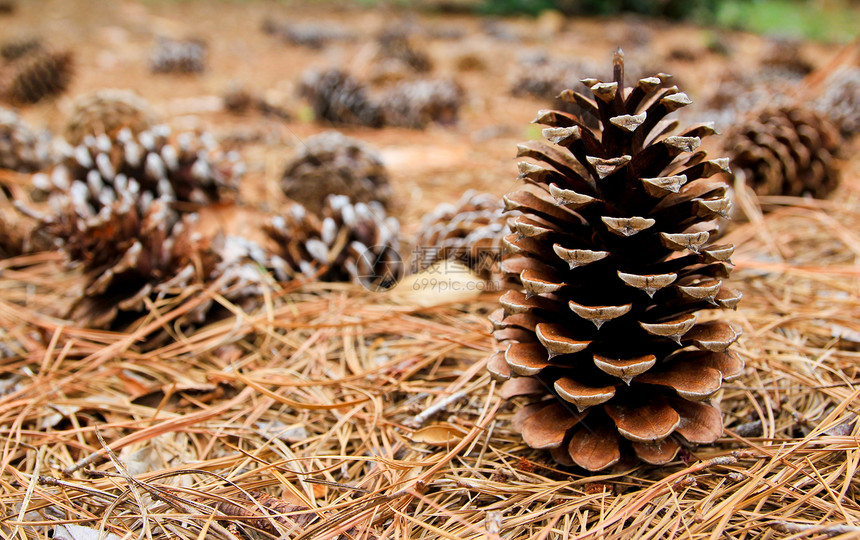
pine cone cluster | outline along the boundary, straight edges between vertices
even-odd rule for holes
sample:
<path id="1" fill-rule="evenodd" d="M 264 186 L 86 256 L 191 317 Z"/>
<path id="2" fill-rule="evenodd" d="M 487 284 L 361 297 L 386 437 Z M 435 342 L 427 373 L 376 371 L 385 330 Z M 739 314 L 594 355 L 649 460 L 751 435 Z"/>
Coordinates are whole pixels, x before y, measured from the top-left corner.
<path id="1" fill-rule="evenodd" d="M 383 289 L 393 285 L 402 276 L 403 268 L 399 253 L 399 223 L 395 218 L 387 216 L 383 207 L 375 201 L 352 203 L 347 196 L 333 195 L 327 198 L 322 214 L 322 219 L 308 212 L 299 204 L 292 206 L 287 213 L 271 220 L 265 227 L 268 234 L 278 247 L 272 265 L 276 276 L 281 280 L 301 275 L 314 276 L 323 281 L 359 283 L 372 289 Z"/>
<path id="2" fill-rule="evenodd" d="M 563 97 L 581 104 L 600 121 L 603 129 L 589 130 L 572 116 L 556 111 L 540 111 L 535 122 L 548 126 L 542 133 L 554 146 L 538 143 L 520 146 L 519 155 L 535 161 L 520 163 L 520 177 L 534 188 L 505 196 L 506 209 L 522 212 L 509 223 L 515 232 L 505 239 L 510 255 L 502 262 L 502 270 L 523 285 L 521 290 L 510 289 L 501 299 L 502 308 L 491 317 L 502 349 L 488 360 L 491 375 L 504 380 L 502 396 L 529 396 L 533 402 L 519 410 L 514 420 L 529 447 L 550 450 L 559 463 L 577 465 L 591 471 L 602 470 L 633 454 L 647 463 L 663 464 L 673 460 L 682 445 L 711 443 L 723 433 L 720 409 L 708 403 L 724 382 L 740 375 L 744 362 L 728 349 L 742 331 L 734 324 L 699 317 L 702 310 L 736 307 L 741 295 L 722 284 L 730 270 L 731 245 L 710 245 L 718 221 L 730 208 L 726 183 L 708 177 L 727 170 L 728 159 L 709 160 L 699 148 L 702 138 L 715 133 L 712 125 L 702 123 L 673 136 L 677 123 L 666 120 L 667 115 L 692 101 L 661 77 L 642 78 L 631 88 L 624 88 L 623 57 L 619 50 L 614 57 L 612 80 L 584 79 L 594 98 L 564 92 Z"/>
<path id="3" fill-rule="evenodd" d="M 743 175 L 744 181 L 760 195 L 779 195 L 800 196 L 809 194 L 817 198 L 824 198 L 837 187 L 839 182 L 839 169 L 836 162 L 836 156 L 841 144 L 841 139 L 838 130 L 824 115 L 802 106 L 784 106 L 764 109 L 727 133 L 723 144 L 731 155 L 732 170 Z"/>
<path id="4" fill-rule="evenodd" d="M 281 181 L 281 188 L 290 199 L 300 203 L 311 212 L 320 216 L 330 194 L 346 195 L 352 202 L 367 202 L 376 201 L 387 208 L 392 196 L 388 175 L 378 152 L 361 141 L 334 131 L 330 131 L 309 137 L 301 142 L 295 155 L 286 166 Z"/>
<path id="5" fill-rule="evenodd" d="M 844 138 L 850 139 L 860 134 L 860 67 L 853 67 L 844 70 L 838 74 L 830 81 L 819 98 L 815 101 L 814 106 L 818 111 L 828 116 L 839 129 Z"/>
<path id="6" fill-rule="evenodd" d="M 450 79 L 423 79 L 419 80 L 400 82 L 386 92 L 380 101 L 383 105 L 384 123 L 387 125 L 422 129 L 431 123 L 450 124 L 456 123 L 464 97 L 464 93 L 462 87 Z"/>
<path id="7" fill-rule="evenodd" d="M 0 168 L 23 172 L 32 172 L 40 170 L 49 165 L 51 157 L 50 152 L 50 136 L 46 133 L 37 134 L 12 110 L 0 108 Z"/>
<path id="8" fill-rule="evenodd" d="M 101 89 L 76 98 L 66 122 L 65 133 L 67 141 L 73 145 L 82 144 L 86 135 L 107 135 L 113 137 L 123 128 L 127 128 L 135 135 L 151 128 L 157 123 L 157 116 L 146 100 L 129 90 Z"/>
<path id="9" fill-rule="evenodd" d="M 507 224 L 508 217 L 504 212 L 504 206 L 501 199 L 487 193 L 481 193 L 469 190 L 455 204 L 445 203 L 441 204 L 423 218 L 420 232 L 415 242 L 413 266 L 413 270 L 419 271 L 440 260 L 455 260 L 469 267 L 479 275 L 487 279 L 500 272 L 499 265 L 503 248 L 502 239 L 513 232 Z"/>
<path id="10" fill-rule="evenodd" d="M 7 66 L 2 91 L 3 98 L 7 101 L 19 105 L 35 104 L 43 99 L 54 97 L 66 91 L 71 81 L 74 69 L 72 52 L 52 52 L 36 50 L 21 57 Z"/>
<path id="11" fill-rule="evenodd" d="M 300 95 L 309 101 L 315 116 L 316 120 L 324 120 L 337 124 L 354 124 L 380 128 L 383 120 L 380 108 L 370 97 L 365 85 L 344 71 L 337 69 L 329 69 L 322 71 L 312 71 L 305 74 L 302 78 L 299 88 Z"/>
<path id="12" fill-rule="evenodd" d="M 206 133 L 185 132 L 172 136 L 169 127 L 161 125 L 135 135 L 127 128 L 121 129 L 114 138 L 104 135 L 86 136 L 80 145 L 68 149 L 66 158 L 49 173 L 41 173 L 33 176 L 34 187 L 44 192 L 64 194 L 69 191 L 78 203 L 89 207 L 88 214 L 97 214 L 101 208 L 120 198 L 120 194 L 133 186 L 142 193 L 149 193 L 149 197 L 162 197 L 181 203 L 205 204 L 221 200 L 227 193 L 236 189 L 244 168 L 234 152 L 225 153 L 219 149 L 213 138 Z"/>
<path id="13" fill-rule="evenodd" d="M 159 38 L 150 55 L 150 70 L 155 73 L 200 73 L 205 71 L 208 48 L 205 42 L 197 38 L 179 40 Z"/>

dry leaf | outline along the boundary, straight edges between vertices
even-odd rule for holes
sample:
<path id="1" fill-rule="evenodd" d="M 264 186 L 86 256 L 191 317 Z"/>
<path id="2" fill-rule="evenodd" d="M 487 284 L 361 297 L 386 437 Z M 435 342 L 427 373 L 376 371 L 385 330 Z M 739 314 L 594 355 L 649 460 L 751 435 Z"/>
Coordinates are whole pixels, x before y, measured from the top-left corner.
<path id="1" fill-rule="evenodd" d="M 413 442 L 433 445 L 446 446 L 459 442 L 467 434 L 467 430 L 448 423 L 437 423 L 418 430 L 413 433 L 411 439 Z"/>
<path id="2" fill-rule="evenodd" d="M 459 262 L 443 260 L 435 263 L 422 272 L 405 277 L 393 288 L 388 293 L 389 297 L 396 303 L 420 307 L 430 307 L 448 303 L 468 301 L 476 297 L 482 292 L 488 288 L 488 283 L 476 275 L 471 269 Z"/>

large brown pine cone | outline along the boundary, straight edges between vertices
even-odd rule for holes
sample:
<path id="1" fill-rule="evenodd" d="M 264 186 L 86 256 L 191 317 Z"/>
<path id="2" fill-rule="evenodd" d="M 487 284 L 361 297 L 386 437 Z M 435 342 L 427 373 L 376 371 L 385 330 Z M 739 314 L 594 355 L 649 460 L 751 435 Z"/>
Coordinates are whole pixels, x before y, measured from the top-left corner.
<path id="1" fill-rule="evenodd" d="M 112 89 L 101 89 L 76 98 L 66 122 L 65 131 L 66 140 L 73 145 L 82 144 L 86 135 L 103 135 L 114 136 L 123 128 L 127 128 L 135 135 L 151 128 L 156 124 L 157 116 L 148 103 L 133 91 Z"/>
<path id="2" fill-rule="evenodd" d="M 31 54 L 27 54 L 12 64 L 3 87 L 2 92 L 4 99 L 14 104 L 21 105 L 34 104 L 45 98 L 54 97 L 66 91 L 71 81 L 74 70 L 73 56 L 71 52 L 54 52 L 36 51 Z"/>
<path id="3" fill-rule="evenodd" d="M 745 181 L 760 195 L 780 195 L 799 196 L 808 194 L 818 198 L 824 198 L 839 185 L 839 169 L 836 162 L 836 155 L 842 142 L 837 128 L 822 114 L 801 106 L 784 106 L 776 108 L 769 108 L 761 111 L 727 133 L 723 146 L 731 155 L 731 165 L 736 174 L 742 173 Z"/>
<path id="4" fill-rule="evenodd" d="M 399 223 L 395 218 L 387 216 L 383 207 L 378 202 L 362 203 L 353 203 L 344 195 L 332 195 L 327 199 L 320 219 L 309 213 L 300 205 L 293 205 L 287 213 L 271 220 L 265 227 L 268 234 L 278 247 L 273 265 L 279 279 L 291 278 L 303 275 L 307 277 L 314 276 L 323 281 L 358 283 L 373 289 L 384 289 L 394 285 L 402 275 L 404 268 L 400 258 Z"/>
<path id="5" fill-rule="evenodd" d="M 623 88 L 623 55 L 617 51 L 612 82 L 584 79 L 594 99 L 567 91 L 564 98 L 577 101 L 601 121 L 602 130 L 588 130 L 569 115 L 554 111 L 539 111 L 536 122 L 550 126 L 542 132 L 554 146 L 537 143 L 520 146 L 519 155 L 535 161 L 520 163 L 520 177 L 535 188 L 506 195 L 505 206 L 522 214 L 510 222 L 515 233 L 506 238 L 510 255 L 502 262 L 502 270 L 522 284 L 522 290 L 508 290 L 501 299 L 502 308 L 492 315 L 501 350 L 490 357 L 488 366 L 492 376 L 506 380 L 501 389 L 503 397 L 529 396 L 533 402 L 519 410 L 514 420 L 529 447 L 550 450 L 557 461 L 599 471 L 633 454 L 652 465 L 670 462 L 683 445 L 714 442 L 723 432 L 720 408 L 708 403 L 724 382 L 740 375 L 744 362 L 728 349 L 742 331 L 732 323 L 701 318 L 700 310 L 735 307 L 741 295 L 723 285 L 733 247 L 709 245 L 718 220 L 731 207 L 724 182 L 707 178 L 727 169 L 728 159 L 708 160 L 699 147 L 702 137 L 715 133 L 711 124 L 696 125 L 674 136 L 675 123 L 665 122 L 666 115 L 690 103 L 688 96 L 658 77 L 641 78 L 633 88 Z"/>
<path id="6" fill-rule="evenodd" d="M 376 201 L 387 207 L 392 197 L 388 175 L 379 153 L 373 148 L 359 140 L 334 131 L 328 131 L 307 138 L 300 143 L 294 156 L 286 165 L 281 182 L 281 188 L 290 199 L 300 203 L 310 211 L 320 215 L 329 195 L 346 195 L 352 202 L 365 202 Z"/>
<path id="7" fill-rule="evenodd" d="M 413 253 L 412 270 L 419 271 L 440 260 L 456 260 L 469 267 L 479 275 L 487 279 L 498 274 L 502 251 L 502 239 L 513 232 L 507 224 L 508 216 L 504 214 L 504 206 L 500 198 L 486 193 L 480 193 L 469 190 L 455 204 L 445 203 L 441 204 L 423 218 L 420 232 L 415 242 Z"/>
<path id="8" fill-rule="evenodd" d="M 119 192 L 130 189 L 165 197 L 180 203 L 206 204 L 220 200 L 229 192 L 234 191 L 245 168 L 234 152 L 224 153 L 208 133 L 185 132 L 172 136 L 169 127 L 161 125 L 135 135 L 127 127 L 120 130 L 114 138 L 104 135 L 86 136 L 81 144 L 68 150 L 66 158 L 50 172 L 34 175 L 33 184 L 37 189 L 51 193 L 72 191 L 77 202 L 85 202 L 91 207 L 90 214 L 98 213 L 99 209 L 119 197 Z"/>
<path id="9" fill-rule="evenodd" d="M 299 87 L 299 95 L 308 100 L 318 122 L 324 120 L 337 124 L 354 124 L 378 127 L 382 125 L 383 118 L 379 107 L 370 97 L 364 84 L 342 70 L 335 69 L 320 71 L 311 71 L 304 74 Z"/>

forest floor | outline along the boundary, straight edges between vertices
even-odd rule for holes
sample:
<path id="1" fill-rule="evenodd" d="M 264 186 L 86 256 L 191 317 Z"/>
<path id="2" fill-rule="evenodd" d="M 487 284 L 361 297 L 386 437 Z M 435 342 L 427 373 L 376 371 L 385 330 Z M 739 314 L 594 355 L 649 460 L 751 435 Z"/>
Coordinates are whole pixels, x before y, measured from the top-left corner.
<path id="1" fill-rule="evenodd" d="M 61 309 L 80 288 L 81 277 L 54 252 L 0 263 L 0 536 L 22 538 L 90 538 L 78 528 L 59 536 L 59 523 L 104 530 L 121 538 L 369 538 L 560 539 L 587 538 L 857 538 L 860 534 L 860 422 L 860 161 L 857 140 L 844 154 L 841 186 L 829 200 L 776 197 L 747 202 L 750 216 L 731 225 L 724 241 L 737 244 L 731 284 L 745 294 L 739 309 L 724 315 L 745 331 L 736 348 L 746 363 L 745 374 L 719 392 L 727 432 L 715 444 L 684 453 L 666 467 L 643 466 L 594 476 L 554 465 L 548 453 L 529 449 L 509 423 L 517 407 L 501 398 L 485 367 L 493 345 L 487 314 L 499 303 L 496 291 L 397 297 L 342 283 L 284 284 L 258 313 L 240 313 L 186 335 L 172 324 L 182 305 L 127 333 L 83 329 L 60 317 Z M 774 44 L 766 37 L 632 17 L 610 19 L 502 18 L 269 2 L 20 1 L 18 13 L 0 18 L 3 37 L 40 36 L 54 47 L 75 52 L 75 76 L 66 96 L 21 110 L 27 122 L 61 135 L 74 97 L 101 88 L 130 88 L 149 101 L 165 122 L 178 129 L 204 129 L 240 153 L 248 168 L 239 193 L 246 206 L 275 211 L 285 198 L 277 185 L 285 163 L 305 137 L 334 128 L 380 149 L 395 192 L 393 212 L 407 235 L 416 233 L 426 212 L 472 188 L 500 196 L 517 187 L 516 143 L 541 137 L 531 120 L 548 102 L 510 94 L 511 83 L 533 54 L 578 62 L 607 78 L 612 50 L 621 45 L 631 73 L 671 72 L 694 102 L 707 104 L 724 77 L 757 73 Z M 456 125 L 416 129 L 333 126 L 316 121 L 295 91 L 306 69 L 342 66 L 366 81 L 374 74 L 375 35 L 386 28 L 409 23 L 434 63 L 432 75 L 455 78 L 467 96 Z M 208 44 L 208 69 L 199 75 L 154 75 L 147 65 L 156 37 L 202 37 Z M 289 44 L 260 30 L 265 19 L 348 30 L 355 39 L 315 49 Z M 235 115 L 223 110 L 221 96 L 235 82 L 285 107 L 293 117 L 287 121 L 254 113 Z M 824 67 L 842 46 L 808 42 L 798 48 L 813 67 Z M 158 328 L 174 338 L 154 348 L 140 346 Z M 708 106 L 693 106 L 680 120 L 706 120 Z M 254 223 L 217 223 L 227 231 Z M 270 519 L 255 519 L 266 511 L 282 513 Z"/>

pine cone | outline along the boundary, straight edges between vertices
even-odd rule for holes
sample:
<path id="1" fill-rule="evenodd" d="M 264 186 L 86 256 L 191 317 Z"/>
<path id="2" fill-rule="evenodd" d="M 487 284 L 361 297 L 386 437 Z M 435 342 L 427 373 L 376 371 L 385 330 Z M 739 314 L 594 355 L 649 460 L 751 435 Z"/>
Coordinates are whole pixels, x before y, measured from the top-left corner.
<path id="1" fill-rule="evenodd" d="M 499 264 L 502 251 L 502 239 L 513 232 L 507 224 L 508 217 L 503 214 L 504 206 L 499 198 L 486 193 L 480 193 L 470 190 L 455 204 L 442 203 L 422 220 L 421 231 L 415 243 L 413 269 L 419 271 L 440 260 L 456 260 L 469 267 L 479 275 L 488 279 L 500 272 Z"/>
<path id="2" fill-rule="evenodd" d="M 150 55 L 150 70 L 155 73 L 200 73 L 206 70 L 207 45 L 203 40 L 194 38 L 192 39 L 176 40 L 164 38 L 159 38 Z"/>
<path id="3" fill-rule="evenodd" d="M 24 56 L 18 61 L 12 64 L 11 74 L 3 89 L 4 98 L 11 103 L 22 105 L 36 103 L 43 99 L 53 97 L 65 92 L 71 81 L 73 73 L 73 57 L 71 52 L 38 52 Z"/>
<path id="4" fill-rule="evenodd" d="M 354 34 L 338 26 L 334 26 L 329 22 L 324 25 L 305 22 L 294 24 L 278 21 L 267 17 L 261 25 L 264 32 L 278 37 L 286 43 L 307 47 L 313 49 L 322 49 L 332 41 L 350 41 L 355 38 Z"/>
<path id="5" fill-rule="evenodd" d="M 72 145 L 82 144 L 86 135 L 99 135 L 103 134 L 113 137 L 123 128 L 127 128 L 135 135 L 152 128 L 156 121 L 156 115 L 148 103 L 134 92 L 126 90 L 102 89 L 81 96 L 75 99 L 65 127 L 66 139 Z"/>
<path id="6" fill-rule="evenodd" d="M 743 124 L 732 129 L 726 136 L 724 144 L 732 156 L 731 163 L 735 172 L 742 171 L 745 181 L 760 195 L 779 195 L 800 196 L 808 193 L 817 198 L 824 198 L 839 185 L 839 172 L 835 156 L 841 145 L 839 133 L 835 126 L 821 114 L 800 106 L 786 106 L 765 109 Z"/>
<path id="7" fill-rule="evenodd" d="M 41 39 L 34 37 L 28 37 L 26 38 L 19 38 L 5 42 L 0 48 L 0 55 L 5 61 L 10 62 L 15 61 L 27 55 L 44 51 L 44 47 Z"/>
<path id="8" fill-rule="evenodd" d="M 831 80 L 820 97 L 813 103 L 816 109 L 830 118 L 839 129 L 844 138 L 850 139 L 860 134 L 860 68 L 854 67 L 842 71 Z"/>
<path id="9" fill-rule="evenodd" d="M 116 200 L 106 205 L 95 215 L 81 214 L 73 196 L 53 200 L 57 213 L 42 220 L 41 228 L 58 239 L 69 260 L 79 262 L 87 278 L 83 294 L 72 307 L 68 316 L 85 327 L 119 329 L 147 312 L 147 300 L 166 295 L 175 295 L 198 281 L 214 267 L 214 260 L 202 260 L 203 247 L 190 228 L 193 214 L 181 219 L 165 199 L 141 196 L 130 188 L 119 192 Z"/>
<path id="10" fill-rule="evenodd" d="M 11 110 L 0 107 L 0 168 L 8 169 L 20 172 L 31 172 L 43 169 L 50 164 L 50 136 L 46 133 L 37 134 L 21 119 L 19 115 Z"/>
<path id="11" fill-rule="evenodd" d="M 85 137 L 83 143 L 69 150 L 66 159 L 49 174 L 34 174 L 33 183 L 38 190 L 64 193 L 71 188 L 79 203 L 89 205 L 89 214 L 95 214 L 131 185 L 132 179 L 139 191 L 181 202 L 205 204 L 221 200 L 227 191 L 235 191 L 244 168 L 235 153 L 223 154 L 210 135 L 185 132 L 171 138 L 168 126 L 156 126 L 135 136 L 128 128 L 124 128 L 113 138 L 103 135 Z"/>
<path id="12" fill-rule="evenodd" d="M 318 121 L 324 120 L 338 124 L 356 124 L 379 128 L 382 124 L 382 117 L 379 106 L 371 100 L 364 85 L 345 72 L 337 69 L 331 69 L 319 72 L 307 72 L 302 78 L 299 88 L 299 95 L 308 100 Z"/>
<path id="13" fill-rule="evenodd" d="M 432 61 L 427 53 L 423 51 L 411 37 L 416 33 L 411 28 L 398 26 L 384 31 L 378 35 L 377 40 L 378 45 L 377 60 L 382 62 L 393 61 L 402 64 L 414 72 L 423 73 L 431 71 L 433 67 Z"/>
<path id="14" fill-rule="evenodd" d="M 728 159 L 707 160 L 704 152 L 696 150 L 704 136 L 715 133 L 711 124 L 696 125 L 677 136 L 670 136 L 676 124 L 663 121 L 668 114 L 690 103 L 687 96 L 657 77 L 640 79 L 634 88 L 623 89 L 623 55 L 618 51 L 614 59 L 613 82 L 585 79 L 596 100 L 566 92 L 565 99 L 575 99 L 601 120 L 603 130 L 588 130 L 569 115 L 554 111 L 539 111 L 536 122 L 550 126 L 542 132 L 555 146 L 539 143 L 520 146 L 519 155 L 538 161 L 520 163 L 521 178 L 538 188 L 534 191 L 518 191 L 505 197 L 506 208 L 523 214 L 510 221 L 515 233 L 505 238 L 510 254 L 502 263 L 502 270 L 522 283 L 524 290 L 510 290 L 501 298 L 502 308 L 493 314 L 496 337 L 506 348 L 489 359 L 490 374 L 504 380 L 502 396 L 533 396 L 534 401 L 514 416 L 526 443 L 533 448 L 551 449 L 555 460 L 597 472 L 633 454 L 648 463 L 663 464 L 673 459 L 683 443 L 711 443 L 723 433 L 720 410 L 706 401 L 719 390 L 722 382 L 740 375 L 744 362 L 728 349 L 741 333 L 739 326 L 718 320 L 700 322 L 695 312 L 706 309 L 735 307 L 741 295 L 721 285 L 728 273 L 732 246 L 709 246 L 715 220 L 731 207 L 724 182 L 706 178 L 727 169 Z"/>
<path id="15" fill-rule="evenodd" d="M 377 201 L 385 207 L 390 203 L 391 191 L 387 172 L 377 151 L 361 141 L 334 131 L 329 131 L 308 138 L 301 143 L 296 154 L 286 166 L 281 182 L 281 188 L 289 198 L 304 205 L 309 211 L 321 215 L 326 200 L 330 194 L 347 195 L 352 202 L 364 202 Z"/>
<path id="16" fill-rule="evenodd" d="M 361 202 L 353 204 L 344 195 L 332 195 L 325 202 L 322 221 L 307 213 L 301 205 L 294 205 L 286 215 L 275 218 L 264 226 L 270 237 L 279 247 L 273 264 L 279 279 L 291 278 L 299 275 L 312 276 L 317 275 L 321 281 L 359 283 L 369 288 L 382 289 L 392 286 L 402 275 L 404 269 L 399 254 L 399 223 L 394 217 L 387 217 L 384 208 L 375 201 L 366 204 Z"/>
<path id="17" fill-rule="evenodd" d="M 459 111 L 464 99 L 464 92 L 461 86 L 452 80 L 444 79 L 423 79 L 425 80 L 407 81 L 399 83 L 385 93 L 381 101 L 386 125 L 416 128 L 421 129 L 432 123 L 447 124 L 453 124 L 457 122 Z"/>

